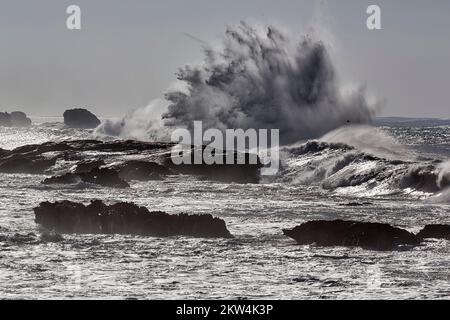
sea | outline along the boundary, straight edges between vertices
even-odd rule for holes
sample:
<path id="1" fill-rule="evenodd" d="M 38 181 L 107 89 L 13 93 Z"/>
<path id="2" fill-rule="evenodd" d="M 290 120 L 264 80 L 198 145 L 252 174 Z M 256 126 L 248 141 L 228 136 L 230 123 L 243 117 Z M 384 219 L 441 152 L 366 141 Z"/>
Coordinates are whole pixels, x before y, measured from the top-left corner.
<path id="1" fill-rule="evenodd" d="M 132 182 L 129 189 L 115 189 L 88 185 L 46 186 L 40 183 L 46 176 L 22 174 L 0 174 L 0 299 L 20 299 L 448 299 L 450 295 L 450 241 L 430 238 L 422 245 L 408 250 L 376 251 L 359 248 L 337 247 L 300 246 L 283 234 L 282 229 L 295 227 L 303 222 L 320 219 L 346 219 L 388 223 L 416 233 L 428 223 L 450 223 L 450 194 L 443 184 L 450 171 L 450 122 L 427 119 L 378 118 L 373 126 L 351 126 L 333 131 L 315 141 L 302 141 L 280 149 L 281 167 L 277 176 L 263 178 L 259 184 L 243 184 L 208 181 L 192 176 L 170 176 L 161 181 Z M 207 213 L 224 219 L 234 239 L 207 239 L 184 237 L 157 238 L 128 235 L 64 235 L 61 242 L 47 242 L 39 240 L 44 230 L 35 223 L 33 209 L 44 201 L 68 200 L 86 203 L 94 199 L 101 199 L 107 203 L 126 201 L 172 214 L 182 213 L 197 214 Z M 30 128 L 0 128 L 0 149 L 12 149 L 25 145 L 54 141 L 96 138 L 92 130 L 67 129 L 58 117 L 35 117 Z"/>

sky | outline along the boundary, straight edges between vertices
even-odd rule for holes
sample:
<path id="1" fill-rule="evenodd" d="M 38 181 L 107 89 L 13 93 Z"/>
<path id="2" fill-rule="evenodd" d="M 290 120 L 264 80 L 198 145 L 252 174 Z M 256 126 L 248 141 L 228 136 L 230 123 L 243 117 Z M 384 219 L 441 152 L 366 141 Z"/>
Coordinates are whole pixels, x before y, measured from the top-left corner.
<path id="1" fill-rule="evenodd" d="M 60 116 L 67 108 L 86 107 L 98 115 L 106 117 L 121 116 L 130 110 L 145 106 L 153 99 L 160 98 L 176 78 L 175 73 L 181 66 L 202 61 L 203 56 L 201 40 L 212 44 L 219 43 L 226 26 L 238 24 L 242 20 L 268 25 L 279 25 L 293 33 L 303 34 L 314 23 L 319 1 L 309 0 L 243 0 L 239 1 L 197 0 L 38 0 L 0 0 L 0 111 L 21 110 L 32 116 Z M 365 84 L 371 94 L 387 102 L 379 116 L 433 117 L 450 118 L 450 105 L 448 97 L 450 90 L 450 0 L 398 0 L 394 1 L 376 0 L 327 0 L 324 5 L 326 22 L 322 27 L 330 33 L 333 45 L 332 56 L 343 85 Z M 368 30 L 366 26 L 366 8 L 374 3 L 381 7 L 382 30 Z M 77 4 L 81 9 L 82 29 L 69 31 L 66 27 L 66 7 Z"/>

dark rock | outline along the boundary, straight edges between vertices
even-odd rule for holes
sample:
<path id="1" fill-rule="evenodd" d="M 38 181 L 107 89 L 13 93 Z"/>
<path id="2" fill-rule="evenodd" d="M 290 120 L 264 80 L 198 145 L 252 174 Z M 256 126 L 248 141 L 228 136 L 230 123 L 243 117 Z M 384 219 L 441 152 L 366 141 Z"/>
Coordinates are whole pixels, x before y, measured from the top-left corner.
<path id="1" fill-rule="evenodd" d="M 88 183 L 96 184 L 107 187 L 118 188 L 127 188 L 131 186 L 128 183 L 120 178 L 118 173 L 116 170 L 107 168 L 95 168 L 88 172 L 79 174 L 71 173 L 67 173 L 63 175 L 47 178 L 41 183 L 46 184 L 72 184 L 77 183 L 81 181 Z"/>
<path id="2" fill-rule="evenodd" d="M 105 165 L 105 162 L 102 160 L 94 160 L 90 161 L 82 161 L 78 163 L 77 163 L 76 167 L 74 171 L 75 174 L 86 173 L 87 173 L 96 168 L 98 168 Z"/>
<path id="3" fill-rule="evenodd" d="M 432 225 L 428 225 L 423 228 L 417 235 L 419 237 L 424 239 L 426 238 L 445 239 L 450 240 L 450 225 L 438 224 L 434 224 Z"/>
<path id="4" fill-rule="evenodd" d="M 131 186 L 119 177 L 119 175 L 117 171 L 113 169 L 105 168 L 96 168 L 87 173 L 80 174 L 81 179 L 85 182 L 90 183 L 96 184 L 107 187 L 120 188 L 127 188 Z"/>
<path id="5" fill-rule="evenodd" d="M 304 245 L 309 244 L 315 244 L 319 246 L 358 246 L 364 248 L 376 250 L 392 250 L 397 248 L 402 245 L 414 246 L 420 244 L 420 238 L 405 230 L 391 226 L 387 224 L 350 221 L 336 220 L 334 221 L 315 221 L 307 222 L 290 230 L 283 230 L 284 234 L 296 240 L 298 244 Z"/>
<path id="6" fill-rule="evenodd" d="M 75 169 L 75 173 L 83 173 L 105 163 L 101 160 L 92 158 L 93 151 L 104 159 L 108 159 L 110 163 L 117 163 L 113 166 L 121 172 L 121 176 L 128 180 L 140 179 L 144 180 L 161 178 L 168 174 L 183 174 L 200 176 L 201 178 L 216 181 L 243 183 L 258 183 L 260 178 L 260 170 L 262 166 L 258 158 L 255 164 L 249 164 L 250 153 L 241 154 L 246 159 L 245 164 L 219 164 L 209 165 L 203 162 L 199 164 L 188 164 L 176 165 L 172 160 L 172 152 L 173 143 L 140 142 L 131 140 L 106 142 L 91 140 L 73 140 L 75 141 L 50 142 L 34 145 L 22 146 L 10 151 L 6 150 L 0 152 L 0 163 L 10 159 L 17 159 L 17 161 L 27 161 L 42 158 L 50 159 L 54 164 L 56 160 L 77 161 L 85 158 L 86 164 L 79 164 L 79 169 Z M 138 156 L 146 161 L 130 161 L 123 163 L 124 156 Z M 67 173 L 73 165 L 69 163 L 70 167 L 64 168 Z M 48 167 L 43 171 L 50 172 L 50 168 Z M 236 159 L 239 153 L 234 153 Z M 220 151 L 224 153 L 224 159 L 227 153 Z"/>
<path id="7" fill-rule="evenodd" d="M 27 117 L 25 113 L 18 111 L 14 111 L 16 112 L 8 113 L 4 112 L 0 112 L 0 126 L 13 127 L 27 127 L 31 125 L 31 120 Z"/>
<path id="8" fill-rule="evenodd" d="M 107 205 L 97 199 L 88 205 L 67 201 L 63 201 L 54 203 L 44 202 L 34 209 L 36 223 L 46 228 L 61 234 L 129 234 L 160 237 L 174 236 L 178 235 L 211 238 L 223 237 L 228 238 L 232 236 L 227 229 L 225 223 L 222 219 L 215 218 L 210 215 L 190 215 L 184 214 L 172 215 L 162 212 L 151 212 L 144 207 L 140 207 L 132 203 L 119 203 L 112 205 Z"/>
<path id="9" fill-rule="evenodd" d="M 164 176 L 174 174 L 171 170 L 166 167 L 154 162 L 150 162 L 133 160 L 134 161 L 128 161 L 123 164 L 119 166 L 119 176 L 123 179 L 127 181 L 136 180 L 140 181 L 157 180 L 161 180 Z"/>
<path id="10" fill-rule="evenodd" d="M 33 158 L 34 157 L 28 158 L 12 157 L 5 160 L 0 160 L 0 172 L 5 173 L 17 173 L 38 174 L 42 174 L 56 163 L 56 159 L 46 159 L 37 157 Z"/>
<path id="11" fill-rule="evenodd" d="M 209 164 L 205 163 L 203 157 L 201 163 L 195 164 L 194 157 L 195 152 L 203 152 L 206 147 L 204 145 L 200 151 L 200 147 L 192 146 L 190 152 L 190 164 L 174 164 L 171 157 L 166 158 L 164 165 L 168 167 L 173 171 L 180 174 L 197 175 L 202 176 L 207 179 L 216 181 L 225 182 L 248 183 L 258 183 L 260 179 L 260 169 L 263 167 L 258 156 L 253 154 L 247 153 L 233 152 L 234 164 L 227 164 L 228 151 L 218 150 L 214 150 L 222 155 L 222 160 L 223 164 Z M 244 164 L 238 164 L 237 159 L 241 156 L 244 160 Z M 250 160 L 252 158 L 256 159 L 253 164 Z"/>
<path id="12" fill-rule="evenodd" d="M 101 122 L 95 115 L 89 111 L 85 109 L 72 109 L 70 110 L 66 110 L 63 115 L 64 119 L 64 123 L 68 126 L 72 128 L 76 128 L 91 129 L 96 128 Z"/>

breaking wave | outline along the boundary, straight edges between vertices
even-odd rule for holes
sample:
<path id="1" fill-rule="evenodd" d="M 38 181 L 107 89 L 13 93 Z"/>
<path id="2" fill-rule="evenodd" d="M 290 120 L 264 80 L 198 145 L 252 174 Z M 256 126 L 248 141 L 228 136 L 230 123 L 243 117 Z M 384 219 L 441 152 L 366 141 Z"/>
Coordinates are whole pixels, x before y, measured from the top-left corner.
<path id="1" fill-rule="evenodd" d="M 280 181 L 311 185 L 318 185 L 328 190 L 337 190 L 344 193 L 371 195 L 391 194 L 401 192 L 411 193 L 416 192 L 424 194 L 436 194 L 435 201 L 447 201 L 450 184 L 450 163 L 437 160 L 418 160 L 414 153 L 395 144 L 393 139 L 380 132 L 376 128 L 364 127 L 340 128 L 326 135 L 322 139 L 309 141 L 303 144 L 287 147 L 282 150 L 288 155 L 284 157 L 283 170 L 279 177 Z M 357 144 L 365 141 L 361 137 L 369 139 L 361 146 Z M 376 140 L 380 143 L 371 143 Z M 353 137 L 349 138 L 350 133 Z"/>
<path id="2" fill-rule="evenodd" d="M 194 121 L 203 121 L 203 128 L 229 129 L 280 129 L 280 143 L 286 144 L 318 137 L 347 123 L 371 123 L 374 107 L 367 101 L 365 91 L 363 87 L 351 92 L 344 93 L 339 83 L 327 46 L 321 41 L 310 36 L 304 36 L 300 39 L 294 39 L 284 34 L 274 27 L 258 28 L 243 22 L 236 27 L 231 27 L 226 30 L 221 49 L 204 48 L 205 58 L 203 64 L 187 66 L 179 70 L 178 79 L 183 88 L 171 89 L 165 95 L 165 112 L 156 111 L 154 105 L 134 111 L 119 121 L 105 123 L 97 129 L 97 134 L 119 136 L 123 138 L 138 138 L 142 140 L 150 140 L 156 136 L 167 136 L 167 130 L 179 127 L 192 128 Z M 155 114 L 161 118 L 155 119 Z"/>

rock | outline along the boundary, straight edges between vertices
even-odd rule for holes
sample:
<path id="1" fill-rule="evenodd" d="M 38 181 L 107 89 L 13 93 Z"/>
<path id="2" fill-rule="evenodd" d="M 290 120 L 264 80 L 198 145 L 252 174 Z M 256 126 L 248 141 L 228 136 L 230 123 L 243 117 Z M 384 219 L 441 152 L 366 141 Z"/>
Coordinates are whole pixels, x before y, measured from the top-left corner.
<path id="1" fill-rule="evenodd" d="M 169 156 L 163 164 L 171 169 L 174 173 L 203 176 L 206 179 L 223 182 L 232 183 L 230 182 L 241 183 L 258 183 L 260 179 L 260 171 L 262 165 L 258 156 L 248 153 L 241 153 L 230 151 L 234 153 L 234 164 L 227 164 L 227 158 L 228 152 L 221 150 L 215 150 L 221 154 L 223 164 L 206 164 L 203 159 L 201 164 L 195 164 L 194 159 L 194 152 L 203 152 L 205 148 L 204 145 L 200 151 L 200 147 L 192 146 L 190 152 L 190 164 L 174 164 L 173 159 Z M 241 156 L 245 159 L 244 164 L 237 164 L 237 160 L 238 156 Z M 251 163 L 250 158 L 254 156 L 256 160 L 254 164 Z"/>
<path id="2" fill-rule="evenodd" d="M 11 125 L 14 127 L 28 127 L 30 126 L 32 122 L 31 119 L 28 118 L 25 113 L 17 111 L 11 113 Z"/>
<path id="3" fill-rule="evenodd" d="M 298 244 L 305 245 L 314 243 L 319 246 L 357 246 L 368 249 L 377 250 L 392 250 L 404 245 L 412 246 L 419 245 L 421 241 L 420 238 L 405 230 L 391 226 L 387 224 L 338 220 L 332 221 L 321 221 L 315 221 L 307 222 L 290 230 L 283 230 L 284 234 L 296 240 Z"/>
<path id="4" fill-rule="evenodd" d="M 72 184 L 77 183 L 81 181 L 94 184 L 100 185 L 105 187 L 120 188 L 127 188 L 131 186 L 128 183 L 120 178 L 118 173 L 116 170 L 108 168 L 95 168 L 88 172 L 76 174 L 74 173 L 67 173 L 63 175 L 47 178 L 41 183 L 46 184 Z"/>
<path id="5" fill-rule="evenodd" d="M 80 174 L 81 179 L 85 182 L 90 183 L 96 184 L 107 187 L 120 188 L 127 188 L 131 186 L 119 177 L 119 175 L 117 171 L 113 169 L 105 168 L 96 168 L 87 173 Z"/>
<path id="6" fill-rule="evenodd" d="M 27 158 L 27 157 L 22 158 L 18 157 L 12 157 L 5 160 L 0 160 L 0 172 L 5 173 L 15 173 L 38 174 L 42 174 L 52 166 L 56 163 L 56 159 L 47 159 L 36 157 Z"/>
<path id="7" fill-rule="evenodd" d="M 162 212 L 151 212 L 144 207 L 140 207 L 132 203 L 119 203 L 112 205 L 107 205 L 98 199 L 86 205 L 69 201 L 54 202 L 56 203 L 44 202 L 34 209 L 36 223 L 46 228 L 61 234 L 128 234 L 159 237 L 178 236 L 188 236 L 210 238 L 227 238 L 232 237 L 227 229 L 224 221 L 211 215 L 190 215 L 184 214 L 172 215 Z"/>
<path id="8" fill-rule="evenodd" d="M 75 141 L 49 142 L 41 144 L 21 146 L 13 150 L 0 150 L 0 164 L 7 160 L 16 159 L 13 161 L 33 161 L 40 158 L 50 160 L 53 164 L 58 160 L 65 160 L 58 162 L 58 168 L 50 168 L 52 165 L 37 173 L 51 173 L 52 169 L 58 172 L 72 172 L 77 174 L 87 172 L 96 167 L 110 165 L 119 171 L 121 176 L 127 180 L 139 180 L 160 179 L 169 174 L 183 174 L 199 176 L 200 178 L 215 181 L 243 183 L 258 183 L 260 178 L 260 170 L 262 166 L 257 158 L 256 164 L 248 164 L 249 154 L 244 154 L 247 164 L 219 164 L 209 165 L 203 162 L 199 164 L 187 164 L 175 165 L 171 159 L 173 143 L 143 142 L 130 140 L 106 142 L 94 140 L 73 140 Z M 126 160 L 124 159 L 137 158 L 146 160 Z M 78 162 L 77 168 L 73 169 L 75 160 Z M 34 170 L 27 170 L 31 174 Z M 16 167 L 21 168 L 17 163 Z"/>
<path id="9" fill-rule="evenodd" d="M 157 180 L 161 180 L 164 176 L 174 174 L 171 170 L 164 166 L 154 162 L 150 162 L 133 160 L 124 163 L 118 167 L 119 172 L 119 176 L 123 179 L 127 181 L 136 180 L 140 181 Z"/>
<path id="10" fill-rule="evenodd" d="M 18 111 L 14 111 L 16 112 L 8 113 L 4 112 L 0 112 L 0 126 L 13 127 L 27 127 L 31 125 L 31 120 L 27 117 L 25 113 Z"/>
<path id="11" fill-rule="evenodd" d="M 431 224 L 433 225 L 428 225 L 423 228 L 417 235 L 419 237 L 424 239 L 426 238 L 445 239 L 450 240 L 450 225 L 438 224 Z"/>
<path id="12" fill-rule="evenodd" d="M 69 110 L 66 110 L 63 115 L 64 119 L 64 123 L 69 127 L 73 128 L 92 129 L 97 127 L 101 123 L 99 119 L 95 115 L 89 111 L 85 109 L 73 109 Z"/>
<path id="13" fill-rule="evenodd" d="M 105 165 L 105 162 L 102 160 L 93 160 L 89 161 L 82 161 L 78 162 L 74 171 L 75 174 L 86 173 L 87 173 L 96 168 L 98 168 Z"/>

